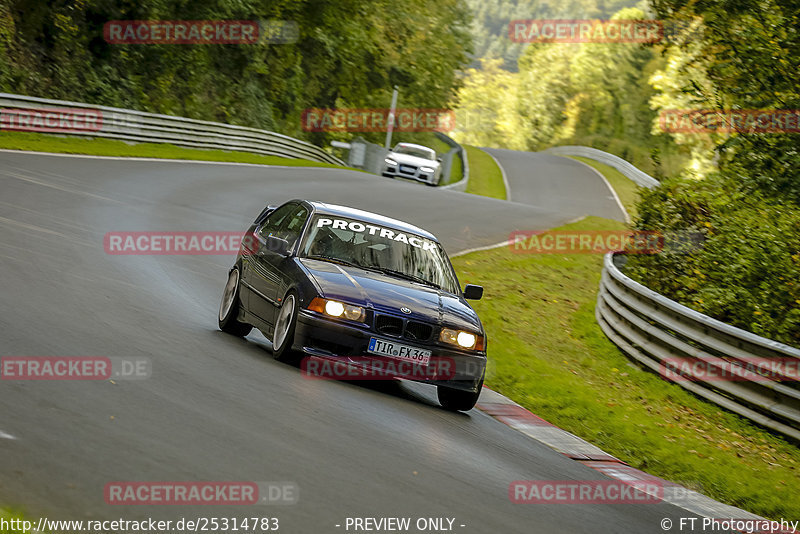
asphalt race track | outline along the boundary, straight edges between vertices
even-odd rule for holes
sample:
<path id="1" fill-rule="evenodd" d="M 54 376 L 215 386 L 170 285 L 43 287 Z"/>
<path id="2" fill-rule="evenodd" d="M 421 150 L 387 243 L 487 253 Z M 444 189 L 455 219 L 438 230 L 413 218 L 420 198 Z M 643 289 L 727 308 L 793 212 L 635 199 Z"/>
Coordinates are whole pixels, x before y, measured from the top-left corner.
<path id="1" fill-rule="evenodd" d="M 403 219 L 435 232 L 450 252 L 503 242 L 511 231 L 551 228 L 587 213 L 622 218 L 601 180 L 578 163 L 554 161 L 553 157 L 493 151 L 507 168 L 514 202 L 505 202 L 342 170 L 120 160 L 0 152 L 0 356 L 107 356 L 151 359 L 153 376 L 145 380 L 87 381 L 0 381 L 0 504 L 24 508 L 27 517 L 124 519 L 268 516 L 280 518 L 280 533 L 344 532 L 345 517 L 455 517 L 454 531 L 468 533 L 661 533 L 660 520 L 690 515 L 668 504 L 570 505 L 511 504 L 508 494 L 509 483 L 523 479 L 560 480 L 604 479 L 601 474 L 567 458 L 478 411 L 457 415 L 439 408 L 433 388 L 400 382 L 374 386 L 302 378 L 298 368 L 273 361 L 268 342 L 258 333 L 242 341 L 217 331 L 216 315 L 231 256 L 115 256 L 104 252 L 103 237 L 108 231 L 243 231 L 264 205 L 301 197 L 345 204 Z M 103 488 L 109 481 L 291 481 L 299 486 L 299 504 L 238 507 L 110 506 L 104 502 Z"/>
<path id="2" fill-rule="evenodd" d="M 506 171 L 510 192 L 510 200 L 532 206 L 584 215 L 591 215 L 624 221 L 624 213 L 604 181 L 582 163 L 569 158 L 543 153 L 522 152 L 504 149 L 484 149 L 496 158 Z"/>

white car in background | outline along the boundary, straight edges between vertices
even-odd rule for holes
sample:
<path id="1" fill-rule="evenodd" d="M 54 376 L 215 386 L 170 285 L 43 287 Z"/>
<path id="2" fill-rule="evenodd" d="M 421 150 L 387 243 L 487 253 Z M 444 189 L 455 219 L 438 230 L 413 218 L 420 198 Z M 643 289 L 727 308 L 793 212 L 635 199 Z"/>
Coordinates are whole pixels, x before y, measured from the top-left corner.
<path id="1" fill-rule="evenodd" d="M 394 178 L 399 177 L 417 180 L 432 186 L 438 185 L 441 179 L 441 159 L 437 158 L 436 153 L 433 149 L 420 145 L 408 143 L 399 143 L 385 157 L 382 176 Z"/>

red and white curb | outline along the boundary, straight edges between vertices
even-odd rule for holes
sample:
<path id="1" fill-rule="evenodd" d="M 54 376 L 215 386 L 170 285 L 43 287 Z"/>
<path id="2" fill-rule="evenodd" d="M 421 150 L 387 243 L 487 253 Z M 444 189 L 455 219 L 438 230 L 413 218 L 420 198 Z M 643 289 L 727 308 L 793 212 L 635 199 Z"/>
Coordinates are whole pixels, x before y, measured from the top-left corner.
<path id="1" fill-rule="evenodd" d="M 479 410 L 566 456 L 598 471 L 612 478 L 626 482 L 656 482 L 656 486 L 662 488 L 662 500 L 702 517 L 713 518 L 733 518 L 743 520 L 763 520 L 764 518 L 738 508 L 718 502 L 700 493 L 634 468 L 590 443 L 542 419 L 508 398 L 484 386 L 476 407 Z"/>

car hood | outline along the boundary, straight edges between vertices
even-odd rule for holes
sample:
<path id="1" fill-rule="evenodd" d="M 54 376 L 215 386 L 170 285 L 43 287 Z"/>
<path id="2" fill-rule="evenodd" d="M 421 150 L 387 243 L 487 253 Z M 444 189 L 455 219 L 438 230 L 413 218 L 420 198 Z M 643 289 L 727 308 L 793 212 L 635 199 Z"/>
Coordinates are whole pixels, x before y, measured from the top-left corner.
<path id="1" fill-rule="evenodd" d="M 387 157 L 396 161 L 400 164 L 408 164 L 418 166 L 428 166 L 435 169 L 439 167 L 440 163 L 435 160 L 431 160 L 415 156 L 390 152 Z"/>
<path id="2" fill-rule="evenodd" d="M 299 260 L 320 289 L 323 297 L 372 308 L 376 310 L 401 315 L 400 308 L 405 307 L 411 310 L 407 317 L 453 327 L 482 332 L 482 327 L 477 315 L 462 297 L 428 286 L 381 273 L 314 259 L 303 258 Z"/>

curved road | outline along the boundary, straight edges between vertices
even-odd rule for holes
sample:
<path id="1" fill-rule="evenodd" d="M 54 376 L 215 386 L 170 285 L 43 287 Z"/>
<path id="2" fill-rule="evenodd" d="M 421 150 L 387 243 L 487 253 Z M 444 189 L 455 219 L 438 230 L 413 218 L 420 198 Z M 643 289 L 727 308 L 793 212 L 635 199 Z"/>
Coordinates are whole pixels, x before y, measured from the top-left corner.
<path id="1" fill-rule="evenodd" d="M 484 148 L 489 153 L 498 161 L 505 170 L 510 190 L 509 200 L 566 214 L 572 214 L 573 218 L 589 215 L 624 221 L 626 216 L 614 195 L 602 178 L 594 171 L 586 165 L 573 159 L 541 152 L 534 153 L 509 150 Z"/>
<path id="2" fill-rule="evenodd" d="M 22 506 L 29 518 L 82 519 L 276 516 L 287 533 L 344 532 L 345 517 L 451 517 L 456 531 L 467 533 L 519 533 L 661 532 L 660 519 L 690 515 L 670 505 L 513 505 L 508 498 L 509 482 L 521 479 L 566 480 L 604 479 L 600 473 L 571 460 L 478 411 L 458 415 L 439 409 L 433 388 L 401 382 L 369 387 L 360 384 L 302 379 L 299 369 L 272 360 L 268 342 L 258 333 L 240 341 L 217 331 L 215 315 L 231 256 L 115 256 L 104 253 L 102 236 L 109 231 L 174 230 L 243 230 L 264 205 L 299 196 L 346 204 L 408 220 L 436 233 L 451 252 L 503 241 L 513 229 L 545 229 L 574 218 L 597 203 L 598 177 L 534 155 L 525 172 L 548 175 L 558 169 L 560 181 L 530 205 L 437 190 L 349 171 L 161 161 L 137 161 L 0 152 L 0 333 L 3 341 L 0 355 L 145 357 L 152 359 L 152 377 L 137 381 L 0 381 L 0 504 Z M 297 505 L 240 507 L 108 506 L 102 492 L 109 481 L 292 481 L 301 489 Z M 521 156 L 505 157 L 515 201 L 537 197 L 533 187 L 524 194 L 513 163 Z"/>

